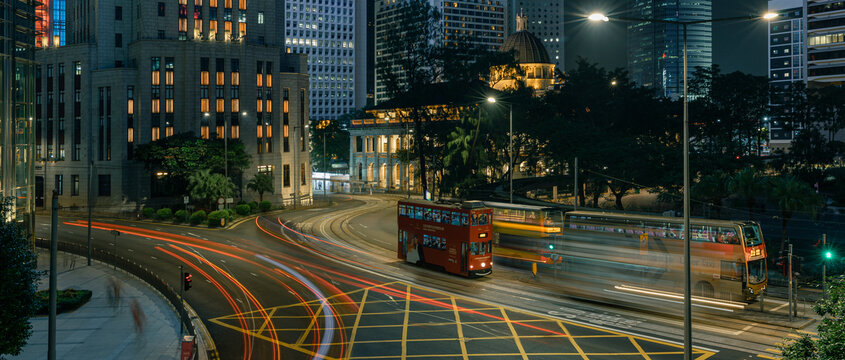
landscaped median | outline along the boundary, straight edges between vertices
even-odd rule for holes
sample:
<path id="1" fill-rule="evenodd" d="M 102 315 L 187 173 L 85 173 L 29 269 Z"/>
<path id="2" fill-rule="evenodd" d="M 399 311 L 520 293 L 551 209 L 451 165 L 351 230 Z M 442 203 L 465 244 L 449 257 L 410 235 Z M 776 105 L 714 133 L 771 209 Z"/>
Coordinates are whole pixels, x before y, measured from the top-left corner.
<path id="1" fill-rule="evenodd" d="M 91 299 L 93 293 L 89 290 L 80 290 L 69 288 L 67 289 L 57 291 L 57 299 L 56 303 L 57 307 L 56 312 L 58 314 L 75 310 L 85 304 Z M 49 315 L 49 290 L 42 290 L 35 293 L 38 304 L 36 315 Z"/>
<path id="2" fill-rule="evenodd" d="M 269 201 L 263 201 L 259 202 L 241 203 L 233 209 L 218 210 L 207 212 L 204 210 L 198 210 L 191 213 L 183 209 L 178 210 L 174 213 L 170 208 L 155 209 L 150 207 L 145 207 L 142 211 L 141 215 L 145 219 L 161 222 L 171 222 L 174 224 L 181 224 L 185 223 L 194 226 L 198 226 L 205 225 L 211 228 L 219 227 L 223 227 L 241 218 L 264 212 L 283 209 L 283 207 L 274 208 Z"/>

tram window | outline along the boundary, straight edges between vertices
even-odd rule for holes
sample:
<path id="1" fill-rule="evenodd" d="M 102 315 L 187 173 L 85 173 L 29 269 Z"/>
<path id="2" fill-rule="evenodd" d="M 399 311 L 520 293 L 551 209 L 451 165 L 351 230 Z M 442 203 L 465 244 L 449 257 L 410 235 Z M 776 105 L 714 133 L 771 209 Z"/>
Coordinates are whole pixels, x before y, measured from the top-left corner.
<path id="1" fill-rule="evenodd" d="M 478 225 L 488 225 L 489 223 L 489 215 L 485 213 L 481 213 L 478 217 Z"/>
<path id="2" fill-rule="evenodd" d="M 445 224 L 450 224 L 451 220 L 450 221 L 451 216 L 451 212 L 449 211 L 444 210 L 443 212 L 442 210 L 442 215 L 441 222 Z"/>
<path id="3" fill-rule="evenodd" d="M 461 224 L 464 226 L 469 226 L 469 219 L 468 214 L 464 213 L 462 214 L 461 215 Z"/>
<path id="4" fill-rule="evenodd" d="M 472 226 L 477 226 L 478 224 L 478 214 L 476 213 L 472 213 L 471 216 Z"/>
<path id="5" fill-rule="evenodd" d="M 432 212 L 432 220 L 435 222 L 440 223 L 441 221 L 441 211 L 437 209 L 433 209 Z"/>
<path id="6" fill-rule="evenodd" d="M 489 251 L 490 253 L 489 246 L 489 242 L 481 242 L 480 245 L 480 255 L 486 255 Z"/>
<path id="7" fill-rule="evenodd" d="M 452 220 L 451 218 L 452 225 L 456 226 L 460 226 L 460 224 L 461 214 L 458 212 L 452 212 Z"/>
<path id="8" fill-rule="evenodd" d="M 399 215 L 402 216 L 405 214 L 405 206 L 403 205 L 399 205 Z"/>
<path id="9" fill-rule="evenodd" d="M 429 235 L 425 234 L 423 236 L 423 246 L 426 247 L 430 247 L 430 245 L 431 239 Z"/>
<path id="10" fill-rule="evenodd" d="M 420 207 L 415 207 L 415 219 L 420 220 L 423 218 L 423 209 Z"/>
<path id="11" fill-rule="evenodd" d="M 471 242 L 470 245 L 470 251 L 471 255 L 479 255 L 479 247 L 477 242 Z"/>

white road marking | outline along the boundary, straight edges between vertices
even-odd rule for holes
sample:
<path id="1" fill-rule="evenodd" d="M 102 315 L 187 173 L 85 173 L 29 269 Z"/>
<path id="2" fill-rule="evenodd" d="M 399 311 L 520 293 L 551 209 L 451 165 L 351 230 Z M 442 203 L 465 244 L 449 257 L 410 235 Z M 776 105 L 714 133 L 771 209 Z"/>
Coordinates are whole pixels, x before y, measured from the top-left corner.
<path id="1" fill-rule="evenodd" d="M 156 260 L 158 259 L 154 256 L 152 256 L 150 257 L 154 260 Z"/>
<path id="2" fill-rule="evenodd" d="M 526 297 L 516 296 L 517 298 L 529 301 L 536 301 L 535 299 L 527 298 Z"/>
<path id="3" fill-rule="evenodd" d="M 781 309 L 789 305 L 789 303 L 787 302 L 774 308 L 768 311 L 776 311 Z"/>
<path id="4" fill-rule="evenodd" d="M 254 273 L 250 272 L 251 275 L 255 277 L 258 277 L 258 275 Z"/>
<path id="5" fill-rule="evenodd" d="M 218 260 L 223 263 L 225 263 L 227 262 L 223 259 Z"/>
<path id="6" fill-rule="evenodd" d="M 236 298 L 235 300 L 241 303 L 243 303 L 243 302 L 240 298 Z"/>
<path id="7" fill-rule="evenodd" d="M 359 225 L 365 228 L 367 228 L 369 227 L 363 224 L 364 223 L 359 223 Z"/>
<path id="8" fill-rule="evenodd" d="M 130 248 L 126 250 L 130 251 L 128 252 L 134 252 L 134 250 Z"/>
<path id="9" fill-rule="evenodd" d="M 201 237 L 198 235 L 194 234 L 190 232 L 189 232 L 186 234 L 194 237 Z"/>

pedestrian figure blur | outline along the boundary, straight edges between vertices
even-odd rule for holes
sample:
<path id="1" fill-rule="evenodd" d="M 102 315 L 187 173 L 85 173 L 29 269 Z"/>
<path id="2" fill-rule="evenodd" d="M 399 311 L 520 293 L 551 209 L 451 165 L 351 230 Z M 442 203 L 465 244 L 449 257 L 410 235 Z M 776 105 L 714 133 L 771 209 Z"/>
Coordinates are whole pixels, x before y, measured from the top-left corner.
<path id="1" fill-rule="evenodd" d="M 135 299 L 133 299 L 130 305 L 131 310 L 135 327 L 137 333 L 142 334 L 145 321 L 145 316 L 138 301 Z"/>
<path id="2" fill-rule="evenodd" d="M 120 304 L 120 300 L 121 286 L 119 281 L 114 277 L 110 277 L 107 282 L 107 289 L 109 304 L 115 309 L 119 308 Z"/>

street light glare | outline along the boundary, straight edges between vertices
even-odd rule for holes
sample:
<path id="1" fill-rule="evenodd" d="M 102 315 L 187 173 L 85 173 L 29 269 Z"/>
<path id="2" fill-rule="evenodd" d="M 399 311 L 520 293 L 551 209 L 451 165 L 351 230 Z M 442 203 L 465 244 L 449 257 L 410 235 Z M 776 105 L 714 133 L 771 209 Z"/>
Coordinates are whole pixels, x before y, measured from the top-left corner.
<path id="1" fill-rule="evenodd" d="M 496 103 L 496 98 L 492 97 L 488 97 L 487 100 L 487 102 L 492 103 Z"/>
<path id="2" fill-rule="evenodd" d="M 603 14 L 599 13 L 594 13 L 590 15 L 589 15 L 588 19 L 591 21 L 601 21 L 608 22 L 609 20 L 609 18 Z"/>
<path id="3" fill-rule="evenodd" d="M 763 17 L 764 19 L 769 20 L 773 19 L 779 16 L 777 13 L 769 12 L 763 15 Z"/>

